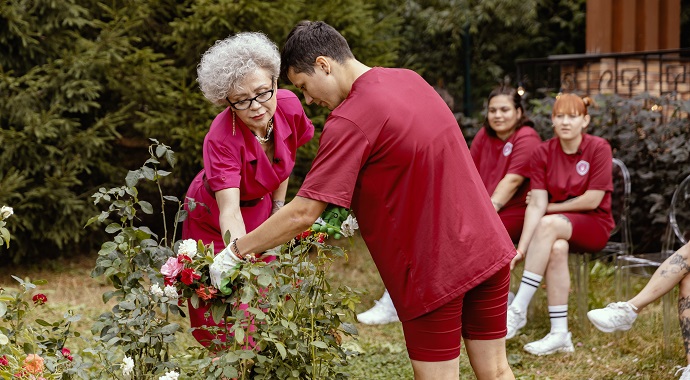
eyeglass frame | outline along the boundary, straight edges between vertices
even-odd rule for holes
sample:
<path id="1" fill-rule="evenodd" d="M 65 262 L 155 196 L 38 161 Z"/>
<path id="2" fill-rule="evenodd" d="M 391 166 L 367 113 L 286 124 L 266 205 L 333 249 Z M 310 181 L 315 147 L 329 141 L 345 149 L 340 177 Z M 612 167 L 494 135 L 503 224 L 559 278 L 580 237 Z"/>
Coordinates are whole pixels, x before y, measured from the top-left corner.
<path id="1" fill-rule="evenodd" d="M 276 88 L 274 81 L 270 90 L 259 93 L 255 97 L 241 100 L 236 102 L 232 103 L 226 95 L 226 100 L 230 105 L 232 107 L 236 110 L 246 110 L 251 108 L 252 102 L 256 101 L 257 103 L 262 104 L 267 102 L 273 98 L 275 94 Z M 247 101 L 249 102 L 247 108 L 237 108 L 237 104 Z M 268 93 L 271 93 L 270 97 L 263 101 L 259 101 L 258 98 Z"/>

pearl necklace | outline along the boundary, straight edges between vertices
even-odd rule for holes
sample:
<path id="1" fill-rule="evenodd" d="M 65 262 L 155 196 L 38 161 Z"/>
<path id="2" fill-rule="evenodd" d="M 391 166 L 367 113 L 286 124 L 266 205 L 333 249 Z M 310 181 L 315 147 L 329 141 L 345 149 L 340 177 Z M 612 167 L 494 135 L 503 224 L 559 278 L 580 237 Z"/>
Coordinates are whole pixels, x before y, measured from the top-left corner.
<path id="1" fill-rule="evenodd" d="M 270 140 L 273 129 L 273 119 L 271 118 L 268 123 L 267 128 L 266 134 L 263 138 L 259 136 L 254 133 L 254 135 L 257 140 L 261 145 L 265 144 Z"/>

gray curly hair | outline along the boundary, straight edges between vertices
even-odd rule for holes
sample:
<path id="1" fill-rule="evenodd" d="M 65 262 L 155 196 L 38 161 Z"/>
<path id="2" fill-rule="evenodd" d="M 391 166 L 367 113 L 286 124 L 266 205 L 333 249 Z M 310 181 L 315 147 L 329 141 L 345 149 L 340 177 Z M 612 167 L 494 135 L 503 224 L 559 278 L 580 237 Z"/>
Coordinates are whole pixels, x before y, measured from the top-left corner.
<path id="1" fill-rule="evenodd" d="M 276 79 L 280 74 L 280 57 L 277 45 L 261 32 L 242 32 L 224 39 L 216 41 L 214 45 L 204 53 L 197 67 L 197 71 L 199 86 L 205 97 L 211 102 L 217 105 L 226 105 L 226 99 L 231 91 L 235 91 L 240 89 L 241 80 L 245 75 L 258 69 L 265 69 Z"/>

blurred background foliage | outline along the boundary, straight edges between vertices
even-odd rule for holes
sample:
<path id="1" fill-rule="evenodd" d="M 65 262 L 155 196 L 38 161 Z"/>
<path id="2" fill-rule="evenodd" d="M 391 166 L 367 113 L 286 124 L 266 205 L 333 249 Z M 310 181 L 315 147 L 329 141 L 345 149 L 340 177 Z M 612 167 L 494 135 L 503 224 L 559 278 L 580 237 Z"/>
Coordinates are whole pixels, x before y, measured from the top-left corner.
<path id="1" fill-rule="evenodd" d="M 189 182 L 201 167 L 201 143 L 211 121 L 220 110 L 204 99 L 196 84 L 196 66 L 202 53 L 217 40 L 240 31 L 263 31 L 280 46 L 295 23 L 303 19 L 325 20 L 343 33 L 358 59 L 371 66 L 404 67 L 418 71 L 428 82 L 452 96 L 460 123 L 470 140 L 482 115 L 484 98 L 496 84 L 512 81 L 516 59 L 585 52 L 585 0 L 286 0 L 282 1 L 240 0 L 116 0 L 105 2 L 94 0 L 8 0 L 0 5 L 0 122 L 0 204 L 14 207 L 16 218 L 8 225 L 13 236 L 10 248 L 0 248 L 3 259 L 16 262 L 88 252 L 106 239 L 98 230 L 83 227 L 88 218 L 98 213 L 90 196 L 101 187 L 109 188 L 121 182 L 128 170 L 136 168 L 146 155 L 150 137 L 171 146 L 178 158 L 174 176 L 166 178 L 167 193 L 183 195 Z M 300 151 L 289 194 L 293 194 L 306 174 L 318 145 L 318 135 L 328 112 L 310 105 L 306 111 L 317 127 L 317 137 Z M 690 17 L 684 1 L 681 46 L 688 46 Z M 669 174 L 663 185 L 671 190 L 677 179 Z M 633 127 L 618 121 L 620 133 L 633 131 Z M 641 218 L 650 213 L 645 202 L 638 211 Z M 633 219 L 633 226 L 647 222 Z M 280 83 L 284 87 L 295 90 L 289 83 Z M 643 236 L 656 241 L 658 236 Z"/>

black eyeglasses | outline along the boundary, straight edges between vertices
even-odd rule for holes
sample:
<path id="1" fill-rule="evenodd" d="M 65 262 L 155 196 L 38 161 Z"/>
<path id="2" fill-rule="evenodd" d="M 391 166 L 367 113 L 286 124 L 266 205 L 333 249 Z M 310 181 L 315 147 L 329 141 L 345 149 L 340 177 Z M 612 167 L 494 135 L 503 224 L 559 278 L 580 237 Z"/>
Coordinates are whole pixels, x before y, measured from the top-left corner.
<path id="1" fill-rule="evenodd" d="M 249 99 L 244 99 L 234 103 L 229 101 L 228 97 L 225 98 L 233 108 L 237 110 L 245 110 L 250 108 L 253 101 L 255 101 L 258 103 L 264 103 L 268 101 L 273 97 L 275 91 L 273 87 L 272 89 L 264 92 L 260 93 L 254 97 Z"/>

